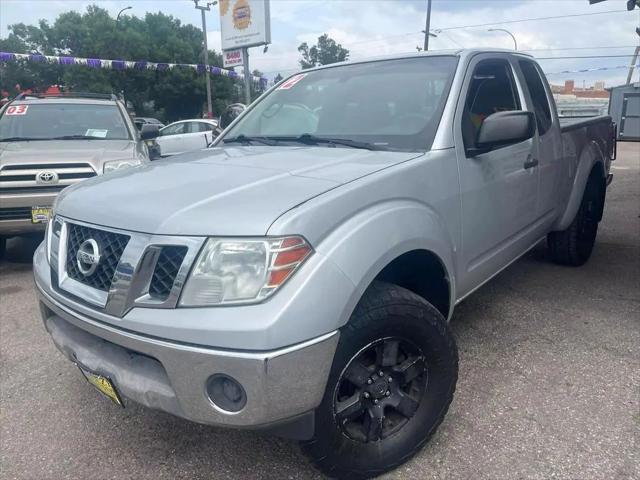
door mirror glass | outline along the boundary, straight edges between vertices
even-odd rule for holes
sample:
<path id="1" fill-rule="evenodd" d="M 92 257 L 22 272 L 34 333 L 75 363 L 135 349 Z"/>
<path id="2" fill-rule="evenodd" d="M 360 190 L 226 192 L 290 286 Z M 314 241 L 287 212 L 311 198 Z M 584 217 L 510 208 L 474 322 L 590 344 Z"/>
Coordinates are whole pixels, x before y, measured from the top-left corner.
<path id="1" fill-rule="evenodd" d="M 483 122 L 479 131 L 475 149 L 472 149 L 474 154 L 485 153 L 495 148 L 521 142 L 533 137 L 536 126 L 535 116 L 533 112 L 523 111 L 509 111 L 505 112 L 499 112 L 489 115 Z"/>
<path id="2" fill-rule="evenodd" d="M 157 138 L 159 135 L 159 129 L 157 125 L 151 124 L 146 124 L 142 126 L 140 134 L 141 140 L 149 140 Z"/>

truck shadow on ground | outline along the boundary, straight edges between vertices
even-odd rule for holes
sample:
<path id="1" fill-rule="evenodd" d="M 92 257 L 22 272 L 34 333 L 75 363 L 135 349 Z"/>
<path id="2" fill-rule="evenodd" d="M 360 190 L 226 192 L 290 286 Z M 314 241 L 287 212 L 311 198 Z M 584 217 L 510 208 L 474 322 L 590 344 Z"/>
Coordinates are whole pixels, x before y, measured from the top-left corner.
<path id="1" fill-rule="evenodd" d="M 7 242 L 6 252 L 4 258 L 0 260 L 0 264 L 4 263 L 24 265 L 31 265 L 34 253 L 37 248 L 44 239 L 44 234 L 25 237 L 17 237 L 9 239 Z"/>

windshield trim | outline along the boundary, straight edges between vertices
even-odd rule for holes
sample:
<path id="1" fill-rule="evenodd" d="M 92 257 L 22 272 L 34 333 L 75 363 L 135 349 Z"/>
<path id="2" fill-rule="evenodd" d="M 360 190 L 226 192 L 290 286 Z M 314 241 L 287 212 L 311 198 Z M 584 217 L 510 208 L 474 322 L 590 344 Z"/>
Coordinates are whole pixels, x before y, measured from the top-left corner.
<path id="1" fill-rule="evenodd" d="M 366 59 L 355 61 L 349 61 L 315 67 L 310 69 L 296 71 L 287 77 L 283 78 L 280 82 L 272 86 L 255 100 L 237 117 L 220 134 L 211 144 L 208 148 L 219 147 L 224 146 L 224 140 L 241 120 L 251 112 L 283 83 L 293 77 L 302 73 L 311 73 L 322 70 L 347 67 L 353 65 L 371 64 L 376 63 L 418 59 L 454 58 L 455 62 L 447 82 L 443 89 L 438 106 L 436 110 L 439 118 L 427 143 L 425 149 L 409 150 L 397 148 L 388 148 L 387 151 L 410 151 L 423 152 L 430 151 L 438 132 L 446 104 L 451 94 L 451 89 L 459 66 L 460 58 L 459 53 L 455 52 L 453 53 L 431 54 L 421 55 L 409 54 L 406 56 L 402 56 L 387 58 L 378 58 Z"/>

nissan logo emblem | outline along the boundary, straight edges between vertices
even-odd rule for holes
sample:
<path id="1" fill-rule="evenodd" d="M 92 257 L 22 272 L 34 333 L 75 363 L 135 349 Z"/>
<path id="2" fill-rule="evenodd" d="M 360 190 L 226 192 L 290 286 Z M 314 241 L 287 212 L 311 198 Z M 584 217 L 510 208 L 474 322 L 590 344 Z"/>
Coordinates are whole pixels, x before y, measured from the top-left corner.
<path id="1" fill-rule="evenodd" d="M 86 239 L 80 246 L 76 255 L 76 263 L 81 273 L 85 276 L 89 276 L 93 274 L 99 265 L 100 257 L 99 247 L 97 243 L 94 239 Z"/>
<path id="2" fill-rule="evenodd" d="M 36 182 L 40 184 L 48 184 L 57 183 L 59 178 L 57 173 L 53 171 L 42 171 L 37 173 L 36 178 Z"/>

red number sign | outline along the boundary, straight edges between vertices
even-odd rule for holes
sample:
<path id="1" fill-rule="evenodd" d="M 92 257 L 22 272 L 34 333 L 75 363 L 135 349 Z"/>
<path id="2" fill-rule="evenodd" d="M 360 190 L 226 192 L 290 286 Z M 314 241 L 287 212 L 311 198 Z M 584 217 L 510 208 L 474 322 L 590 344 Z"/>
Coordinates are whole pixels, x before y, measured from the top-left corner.
<path id="1" fill-rule="evenodd" d="M 6 115 L 10 116 L 11 115 L 26 115 L 27 113 L 28 106 L 26 105 L 17 105 L 13 106 L 10 106 L 7 108 Z"/>

